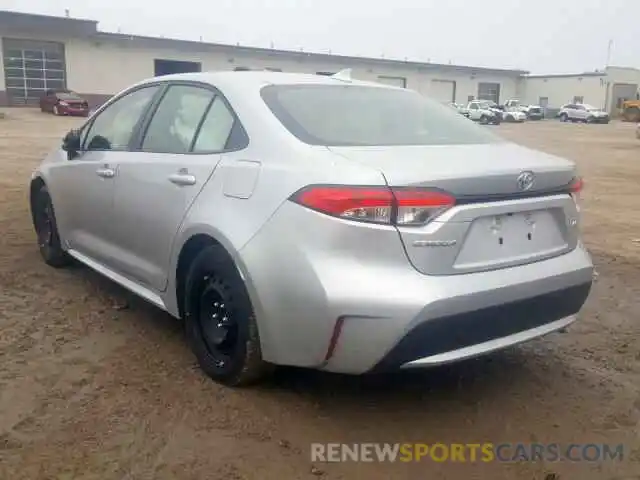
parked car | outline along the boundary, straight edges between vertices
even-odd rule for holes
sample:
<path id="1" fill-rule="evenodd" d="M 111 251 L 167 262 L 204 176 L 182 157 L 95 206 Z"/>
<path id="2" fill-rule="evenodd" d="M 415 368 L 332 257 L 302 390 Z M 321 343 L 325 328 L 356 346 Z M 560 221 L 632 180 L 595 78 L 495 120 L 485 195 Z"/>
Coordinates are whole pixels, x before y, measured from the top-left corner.
<path id="1" fill-rule="evenodd" d="M 40 109 L 44 112 L 50 112 L 57 115 L 89 116 L 89 103 L 77 93 L 67 90 L 47 90 L 44 95 L 40 99 Z"/>
<path id="2" fill-rule="evenodd" d="M 469 117 L 469 113 L 467 109 L 464 105 L 453 102 L 452 102 L 448 104 L 448 105 L 455 110 L 460 114 L 466 117 Z"/>
<path id="3" fill-rule="evenodd" d="M 534 120 L 538 120 L 544 118 L 544 112 L 541 106 L 537 105 L 529 105 L 521 103 L 520 100 L 515 99 L 511 99 L 504 103 L 504 111 L 516 111 L 524 113 L 526 115 L 526 119 Z"/>
<path id="4" fill-rule="evenodd" d="M 476 121 L 482 124 L 490 124 L 499 125 L 501 122 L 503 117 L 503 113 L 494 102 L 486 100 L 475 100 L 468 103 L 466 109 L 468 112 L 468 118 L 474 121 Z"/>
<path id="5" fill-rule="evenodd" d="M 508 111 L 502 111 L 502 117 L 503 121 L 512 123 L 516 122 L 517 123 L 521 123 L 527 120 L 527 116 L 525 112 L 520 111 L 516 110 Z"/>
<path id="6" fill-rule="evenodd" d="M 465 117 L 469 115 L 469 112 L 465 106 L 460 103 L 451 102 L 447 104 L 461 115 L 464 115 Z"/>
<path id="7" fill-rule="evenodd" d="M 203 370 L 217 381 L 236 386 L 257 380 L 275 365 L 290 365 L 353 374 L 432 366 L 478 356 L 560 330 L 573 323 L 591 289 L 593 265 L 580 239 L 577 197 L 582 185 L 573 162 L 511 143 L 466 120 L 446 106 L 407 89 L 337 77 L 255 71 L 177 74 L 143 81 L 124 90 L 101 107 L 79 130 L 72 130 L 33 173 L 30 185 L 30 205 L 40 252 L 46 264 L 59 268 L 76 259 L 184 322 L 188 341 Z"/>
<path id="8" fill-rule="evenodd" d="M 567 104 L 562 106 L 558 116 L 562 122 L 571 121 L 575 122 L 579 121 L 587 123 L 602 123 L 607 124 L 610 120 L 609 114 L 601 109 L 595 107 L 587 104 Z"/>

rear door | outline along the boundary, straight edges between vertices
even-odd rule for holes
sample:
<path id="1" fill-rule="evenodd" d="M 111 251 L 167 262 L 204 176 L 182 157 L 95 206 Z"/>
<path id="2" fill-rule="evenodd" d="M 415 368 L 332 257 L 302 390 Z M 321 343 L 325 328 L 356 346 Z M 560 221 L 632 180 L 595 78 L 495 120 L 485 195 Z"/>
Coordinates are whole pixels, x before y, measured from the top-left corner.
<path id="1" fill-rule="evenodd" d="M 228 139 L 234 127 L 241 128 L 226 100 L 213 88 L 191 83 L 171 83 L 155 109 L 147 120 L 141 134 L 139 150 L 119 164 L 114 203 L 114 222 L 117 226 L 118 270 L 128 277 L 157 291 L 163 290 L 166 286 L 170 253 L 175 235 L 189 208 L 219 163 L 222 152 L 229 149 Z"/>

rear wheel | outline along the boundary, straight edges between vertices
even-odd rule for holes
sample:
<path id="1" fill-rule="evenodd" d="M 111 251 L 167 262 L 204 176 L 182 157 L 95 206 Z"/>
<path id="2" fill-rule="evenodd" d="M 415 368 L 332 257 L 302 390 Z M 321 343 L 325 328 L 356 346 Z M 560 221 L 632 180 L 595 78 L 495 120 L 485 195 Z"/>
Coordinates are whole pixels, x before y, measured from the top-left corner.
<path id="1" fill-rule="evenodd" d="M 560 121 L 563 122 L 567 122 L 568 120 L 568 115 L 566 113 L 562 113 L 560 116 Z"/>
<path id="2" fill-rule="evenodd" d="M 259 335 L 254 311 L 247 290 L 235 264 L 226 251 L 220 245 L 213 245 L 202 250 L 194 260 L 187 274 L 185 289 L 185 326 L 190 346 L 204 372 L 215 381 L 231 386 L 239 386 L 253 383 L 268 374 L 272 366 L 262 360 Z"/>
<path id="3" fill-rule="evenodd" d="M 480 120 L 479 118 L 479 123 L 484 125 L 488 124 L 488 117 L 485 115 L 481 115 Z"/>
<path id="4" fill-rule="evenodd" d="M 62 248 L 58 231 L 52 202 L 46 186 L 42 186 L 37 193 L 32 206 L 33 210 L 34 227 L 36 231 L 40 253 L 45 263 L 53 267 L 58 268 L 63 267 L 69 264 L 71 260 L 67 253 Z"/>

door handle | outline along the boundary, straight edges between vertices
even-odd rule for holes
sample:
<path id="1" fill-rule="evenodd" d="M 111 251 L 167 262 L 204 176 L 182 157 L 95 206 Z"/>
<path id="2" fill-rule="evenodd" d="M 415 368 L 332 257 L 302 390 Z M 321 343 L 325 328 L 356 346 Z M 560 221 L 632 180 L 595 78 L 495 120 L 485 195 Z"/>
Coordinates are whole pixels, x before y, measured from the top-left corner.
<path id="1" fill-rule="evenodd" d="M 97 175 L 103 178 L 112 178 L 116 175 L 114 170 L 106 166 L 102 168 L 99 168 L 96 172 Z"/>
<path id="2" fill-rule="evenodd" d="M 169 181 L 179 186 L 190 186 L 196 184 L 196 178 L 194 175 L 186 173 L 175 173 L 168 177 Z"/>

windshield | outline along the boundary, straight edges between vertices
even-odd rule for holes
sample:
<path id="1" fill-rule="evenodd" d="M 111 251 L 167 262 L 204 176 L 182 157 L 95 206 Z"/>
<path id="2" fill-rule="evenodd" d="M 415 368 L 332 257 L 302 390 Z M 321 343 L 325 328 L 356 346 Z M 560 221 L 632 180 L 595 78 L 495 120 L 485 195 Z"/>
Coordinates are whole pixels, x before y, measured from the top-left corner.
<path id="1" fill-rule="evenodd" d="M 432 145 L 481 144 L 500 142 L 501 138 L 476 125 L 448 107 L 410 90 L 406 90 L 356 85 L 306 85 L 272 85 L 264 87 L 261 91 L 262 98 L 284 127 L 300 140 L 311 145 L 338 146 Z"/>
<path id="2" fill-rule="evenodd" d="M 586 110 L 591 111 L 595 111 L 599 110 L 599 109 L 591 105 L 587 104 L 583 104 L 583 106 Z"/>
<path id="3" fill-rule="evenodd" d="M 74 92 L 67 91 L 65 92 L 56 92 L 56 96 L 61 100 L 80 100 L 82 99 L 79 95 Z"/>
<path id="4" fill-rule="evenodd" d="M 497 106 L 497 104 L 493 102 L 489 101 L 484 101 L 482 102 L 478 102 L 480 107 L 486 109 L 492 108 L 496 108 Z"/>

